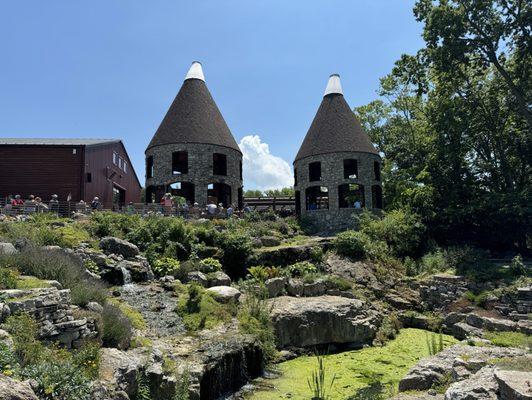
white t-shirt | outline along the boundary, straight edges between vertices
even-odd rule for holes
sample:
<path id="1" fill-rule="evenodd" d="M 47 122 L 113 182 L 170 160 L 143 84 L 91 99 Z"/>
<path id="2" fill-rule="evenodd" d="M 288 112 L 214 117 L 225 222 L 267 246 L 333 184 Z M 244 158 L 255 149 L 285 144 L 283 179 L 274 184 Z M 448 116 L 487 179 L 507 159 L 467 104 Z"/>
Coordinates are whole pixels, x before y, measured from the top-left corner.
<path id="1" fill-rule="evenodd" d="M 214 215 L 216 213 L 217 207 L 215 204 L 208 204 L 207 206 L 207 210 L 209 214 Z"/>

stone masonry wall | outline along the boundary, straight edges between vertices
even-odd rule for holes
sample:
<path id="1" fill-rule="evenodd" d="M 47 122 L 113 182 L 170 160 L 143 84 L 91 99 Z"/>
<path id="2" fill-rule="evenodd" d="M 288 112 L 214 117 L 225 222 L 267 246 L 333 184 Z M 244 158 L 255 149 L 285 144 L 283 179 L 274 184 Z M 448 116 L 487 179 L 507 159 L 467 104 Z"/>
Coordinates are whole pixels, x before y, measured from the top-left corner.
<path id="1" fill-rule="evenodd" d="M 236 205 L 238 201 L 238 189 L 243 187 L 242 179 L 240 179 L 240 163 L 242 160 L 242 155 L 237 151 L 227 147 L 208 144 L 190 143 L 174 144 L 157 146 L 150 148 L 146 151 L 146 157 L 153 156 L 153 177 L 146 180 L 146 187 L 153 186 L 163 186 L 164 188 L 157 191 L 157 200 L 163 195 L 167 185 L 177 182 L 192 182 L 195 186 L 195 200 L 201 206 L 207 205 L 207 185 L 214 183 L 225 183 L 231 187 L 231 202 Z M 188 174 L 172 175 L 172 153 L 180 151 L 188 151 Z M 226 155 L 227 159 L 227 176 L 213 175 L 213 153 L 218 153 Z"/>
<path id="2" fill-rule="evenodd" d="M 27 313 L 34 317 L 39 326 L 39 338 L 45 340 L 56 341 L 68 348 L 79 348 L 83 340 L 98 337 L 97 320 L 86 318 L 75 319 L 72 312 L 70 289 L 59 289 L 53 287 L 40 289 L 20 290 L 6 290 L 0 291 L 0 296 L 5 302 L 0 304 L 0 324 L 10 315 L 15 315 L 21 313 Z"/>
<path id="3" fill-rule="evenodd" d="M 297 177 L 297 184 L 294 189 L 300 193 L 301 216 L 309 218 L 322 228 L 330 230 L 339 230 L 352 227 L 352 215 L 357 211 L 352 208 L 339 208 L 338 186 L 347 183 L 364 185 L 364 192 L 365 206 L 368 210 L 373 208 L 372 199 L 372 185 L 381 186 L 381 181 L 375 180 L 374 171 L 374 161 L 381 162 L 381 157 L 375 154 L 355 152 L 343 152 L 339 153 L 316 155 L 299 160 L 293 163 Z M 329 198 L 329 210 L 306 210 L 305 190 L 312 186 L 324 186 L 328 188 Z M 356 179 L 344 179 L 343 159 L 357 159 L 358 175 Z M 321 181 L 309 182 L 309 164 L 317 161 L 321 162 Z"/>

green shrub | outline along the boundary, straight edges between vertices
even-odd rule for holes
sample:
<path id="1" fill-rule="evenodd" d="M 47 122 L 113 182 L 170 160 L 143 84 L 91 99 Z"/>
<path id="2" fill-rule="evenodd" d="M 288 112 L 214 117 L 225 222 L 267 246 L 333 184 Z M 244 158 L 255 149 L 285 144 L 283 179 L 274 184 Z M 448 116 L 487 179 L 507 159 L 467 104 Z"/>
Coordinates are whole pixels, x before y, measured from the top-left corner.
<path id="1" fill-rule="evenodd" d="M 72 353 L 72 360 L 74 364 L 83 370 L 84 375 L 93 380 L 97 379 L 99 375 L 100 359 L 100 347 L 98 343 L 94 342 L 88 342 L 80 349 Z"/>
<path id="2" fill-rule="evenodd" d="M 131 306 L 127 303 L 114 298 L 108 299 L 108 303 L 118 308 L 124 316 L 128 318 L 133 328 L 140 330 L 143 330 L 147 328 L 147 324 L 142 315 L 139 311 Z"/>
<path id="3" fill-rule="evenodd" d="M 8 377 L 15 376 L 19 373 L 20 367 L 19 362 L 15 354 L 11 348 L 4 342 L 0 342 L 0 373 Z"/>
<path id="4" fill-rule="evenodd" d="M 250 334 L 257 338 L 263 351 L 265 362 L 268 363 L 276 357 L 277 353 L 275 343 L 275 336 L 273 324 L 271 318 L 271 308 L 266 301 L 267 294 L 263 286 L 257 289 L 250 286 L 246 292 L 246 296 L 239 309 L 238 314 L 239 328 L 242 333 Z"/>
<path id="5" fill-rule="evenodd" d="M 235 233 L 225 233 L 220 236 L 218 244 L 223 251 L 223 256 L 221 260 L 224 270 L 233 278 L 245 277 L 247 263 L 252 251 L 252 243 L 250 238 L 248 235 L 237 232 Z"/>
<path id="6" fill-rule="evenodd" d="M 462 247 L 452 247 L 447 249 L 444 253 L 448 267 L 455 269 L 457 274 L 464 275 L 475 274 L 481 265 L 487 261 L 488 255 L 486 251 L 477 248 L 473 248 L 468 246 Z"/>
<path id="7" fill-rule="evenodd" d="M 421 269 L 418 262 L 412 258 L 407 256 L 403 261 L 403 266 L 405 267 L 406 275 L 409 276 L 415 276 L 419 274 Z"/>
<path id="8" fill-rule="evenodd" d="M 352 283 L 348 280 L 344 278 L 337 276 L 327 276 L 326 278 L 337 290 L 346 291 L 351 289 L 352 287 Z"/>
<path id="9" fill-rule="evenodd" d="M 162 258 L 158 259 L 154 262 L 151 265 L 153 271 L 156 276 L 160 277 L 168 275 L 175 275 L 178 271 L 180 267 L 180 261 L 173 258 L 167 257 Z"/>
<path id="10" fill-rule="evenodd" d="M 291 265 L 287 267 L 288 274 L 292 277 L 303 277 L 306 275 L 315 274 L 318 272 L 318 268 L 313 264 L 310 262 L 306 261 L 302 261 Z"/>
<path id="11" fill-rule="evenodd" d="M 194 283 L 188 286 L 186 295 L 180 297 L 177 307 L 177 312 L 183 319 L 185 325 L 189 331 L 195 331 L 205 329 L 211 329 L 223 322 L 229 322 L 236 313 L 236 304 L 223 304 L 219 303 L 207 292 L 197 284 Z"/>
<path id="12" fill-rule="evenodd" d="M 222 265 L 219 260 L 212 258 L 204 258 L 206 259 L 202 259 L 199 263 L 199 268 L 201 272 L 206 273 L 214 272 L 219 271 L 222 269 Z"/>
<path id="13" fill-rule="evenodd" d="M 264 282 L 269 279 L 280 276 L 280 271 L 278 267 L 257 266 L 253 266 L 248 269 L 248 278 L 256 282 Z"/>
<path id="14" fill-rule="evenodd" d="M 122 312 L 118 307 L 111 304 L 105 304 L 104 307 L 102 316 L 103 324 L 103 331 L 102 340 L 104 345 L 110 347 L 115 347 L 121 349 L 126 349 L 131 345 L 132 329 L 132 325 L 130 321 Z"/>
<path id="15" fill-rule="evenodd" d="M 1 268 L 0 269 L 0 289 L 16 289 L 17 287 L 17 282 L 18 274 L 13 270 L 9 268 L 5 267 Z"/>
<path id="16" fill-rule="evenodd" d="M 45 280 L 57 280 L 65 288 L 69 288 L 71 291 L 72 302 L 77 305 L 85 306 L 89 301 L 95 301 L 101 304 L 105 303 L 106 293 L 104 284 L 100 281 L 92 278 L 86 274 L 84 265 L 69 255 L 58 251 L 46 251 L 39 248 L 30 247 L 19 253 L 9 256 L 4 256 L 0 257 L 0 267 L 8 265 L 14 267 L 20 272 L 25 275 L 30 275 Z"/>
<path id="17" fill-rule="evenodd" d="M 313 262 L 317 263 L 321 263 L 323 260 L 324 256 L 323 249 L 319 246 L 313 246 L 310 250 L 310 258 Z"/>
<path id="18" fill-rule="evenodd" d="M 420 264 L 420 273 L 430 273 L 441 272 L 446 271 L 449 267 L 447 260 L 444 253 L 440 249 L 430 253 L 425 254 L 422 258 Z"/>
<path id="19" fill-rule="evenodd" d="M 338 234 L 335 238 L 333 244 L 335 249 L 337 253 L 344 256 L 353 258 L 358 259 L 363 259 L 366 255 L 365 245 L 369 242 L 369 238 L 364 233 L 355 231 L 346 231 Z"/>
<path id="20" fill-rule="evenodd" d="M 83 264 L 85 269 L 94 274 L 98 274 L 99 276 L 100 270 L 97 264 L 93 261 L 89 259 L 86 259 Z"/>
<path id="21" fill-rule="evenodd" d="M 146 251 L 151 244 L 153 243 L 154 239 L 152 234 L 149 228 L 146 224 L 142 224 L 131 231 L 126 235 L 125 239 L 136 245 L 142 251 Z"/>
<path id="22" fill-rule="evenodd" d="M 67 399 L 86 400 L 91 400 L 91 381 L 78 366 L 69 361 L 54 359 L 50 359 L 38 364 L 32 365 L 23 370 L 22 375 L 23 379 L 33 379 L 37 384 L 36 394 L 43 400 L 63 400 Z"/>
<path id="23" fill-rule="evenodd" d="M 97 237 L 113 236 L 123 238 L 131 231 L 137 227 L 141 226 L 142 222 L 140 216 L 136 215 L 123 214 L 111 212 L 100 212 L 92 214 L 88 228 L 93 235 Z"/>
<path id="24" fill-rule="evenodd" d="M 381 325 L 378 330 L 375 337 L 375 343 L 382 346 L 391 339 L 395 339 L 401 328 L 401 324 L 396 314 L 394 313 L 390 313 L 383 318 Z"/>
<path id="25" fill-rule="evenodd" d="M 37 362 L 42 358 L 44 345 L 37 339 L 38 335 L 38 326 L 35 320 L 27 314 L 9 316 L 5 324 L 6 330 L 12 335 L 15 353 L 23 366 Z"/>
<path id="26" fill-rule="evenodd" d="M 374 213 L 365 212 L 359 217 L 360 231 L 365 234 L 373 241 L 380 241 L 386 243 L 390 250 L 392 255 L 396 257 L 414 256 L 420 254 L 422 248 L 424 235 L 426 228 L 422 223 L 419 216 L 406 210 L 394 210 L 384 213 L 379 219 Z"/>
<path id="27" fill-rule="evenodd" d="M 512 261 L 510 265 L 510 269 L 513 275 L 516 276 L 526 276 L 527 274 L 527 268 L 525 264 L 523 263 L 521 255 L 516 255 L 512 260 Z"/>

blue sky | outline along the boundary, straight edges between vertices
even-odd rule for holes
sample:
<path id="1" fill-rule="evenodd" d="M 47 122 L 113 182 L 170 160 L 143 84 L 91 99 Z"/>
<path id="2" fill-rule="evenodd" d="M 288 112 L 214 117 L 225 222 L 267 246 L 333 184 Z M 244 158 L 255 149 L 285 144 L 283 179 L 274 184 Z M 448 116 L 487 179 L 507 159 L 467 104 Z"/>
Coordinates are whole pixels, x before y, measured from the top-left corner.
<path id="1" fill-rule="evenodd" d="M 144 150 L 175 96 L 192 61 L 199 60 L 203 63 L 207 84 L 237 141 L 252 134 L 260 136 L 246 139 L 253 159 L 253 150 L 274 170 L 280 167 L 280 174 L 286 174 L 286 165 L 278 156 L 290 165 L 319 105 L 328 76 L 332 73 L 340 73 L 346 99 L 352 107 L 364 104 L 376 98 L 380 78 L 389 72 L 402 53 L 413 53 L 422 46 L 421 27 L 412 16 L 412 0 L 167 0 L 139 1 L 93 0 L 84 2 L 68 0 L 36 0 L 14 1 L 0 0 L 0 137 L 114 137 L 123 139 L 140 179 L 144 181 Z M 282 182 L 258 171 L 252 176 L 247 171 L 246 188 L 279 186 Z"/>

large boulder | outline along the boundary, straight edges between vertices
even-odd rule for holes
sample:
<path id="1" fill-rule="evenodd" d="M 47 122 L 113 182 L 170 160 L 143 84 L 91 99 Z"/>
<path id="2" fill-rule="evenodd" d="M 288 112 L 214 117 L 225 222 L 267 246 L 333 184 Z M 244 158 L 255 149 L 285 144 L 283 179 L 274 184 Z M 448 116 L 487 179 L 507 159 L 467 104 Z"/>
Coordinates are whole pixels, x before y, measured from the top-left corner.
<path id="1" fill-rule="evenodd" d="M 336 296 L 324 296 L 305 298 L 282 296 L 268 301 L 277 338 L 277 343 L 280 348 L 291 347 L 302 347 L 333 343 L 347 343 L 359 346 L 371 343 L 376 333 L 380 320 L 378 314 L 370 309 L 360 300 Z"/>
<path id="2" fill-rule="evenodd" d="M 29 383 L 25 382 L 17 381 L 8 377 L 4 375 L 0 374 L 0 399 L 5 400 L 39 400 L 33 391 Z"/>
<path id="3" fill-rule="evenodd" d="M 519 400 L 532 399 L 532 372 L 496 370 L 494 374 L 498 384 L 500 397 L 504 399 L 513 400 Z"/>
<path id="4" fill-rule="evenodd" d="M 240 297 L 241 293 L 238 289 L 228 286 L 215 286 L 207 289 L 207 292 L 211 293 L 218 302 L 224 303 L 228 303 L 232 301 L 238 301 L 239 297 Z"/>
<path id="5" fill-rule="evenodd" d="M 99 246 L 102 250 L 109 254 L 117 254 L 122 256 L 125 258 L 132 258 L 139 254 L 139 250 L 137 246 L 127 241 L 114 237 L 105 237 L 101 239 Z"/>
<path id="6" fill-rule="evenodd" d="M 3 255 L 9 256 L 18 253 L 18 251 L 13 244 L 10 243 L 0 242 L 0 256 Z"/>
<path id="7" fill-rule="evenodd" d="M 461 381 L 456 382 L 450 385 L 445 394 L 445 400 L 498 400 L 499 398 L 497 394 L 498 390 L 498 385 L 494 375 L 494 368 L 491 366 L 486 366 L 469 378 Z"/>
<path id="8" fill-rule="evenodd" d="M 210 287 L 217 286 L 229 286 L 231 283 L 231 279 L 225 272 L 221 271 L 217 271 L 207 274 L 208 284 Z"/>
<path id="9" fill-rule="evenodd" d="M 268 296 L 271 298 L 276 297 L 283 293 L 285 291 L 285 287 L 287 282 L 287 278 L 285 277 L 274 277 L 276 278 L 272 278 L 265 281 L 265 286 L 268 292 Z"/>
<path id="10" fill-rule="evenodd" d="M 129 272 L 132 282 L 143 282 L 155 279 L 154 278 L 154 274 L 148 262 L 144 260 L 137 260 L 133 261 L 125 260 L 118 263 L 117 267 L 122 270 L 124 269 Z"/>

